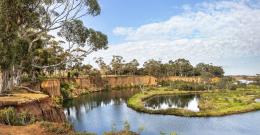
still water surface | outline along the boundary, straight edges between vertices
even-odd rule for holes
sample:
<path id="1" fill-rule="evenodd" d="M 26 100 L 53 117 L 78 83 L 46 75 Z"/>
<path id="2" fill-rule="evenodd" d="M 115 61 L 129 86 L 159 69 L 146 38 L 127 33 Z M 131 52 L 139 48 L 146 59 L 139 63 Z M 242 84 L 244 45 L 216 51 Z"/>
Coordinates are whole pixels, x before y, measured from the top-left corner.
<path id="1" fill-rule="evenodd" d="M 200 111 L 199 110 L 198 103 L 199 105 L 199 95 L 191 94 L 189 95 L 162 95 L 153 97 L 145 101 L 145 107 L 149 109 L 156 110 L 166 109 L 173 108 L 180 108 L 190 110 L 196 112 Z"/>
<path id="2" fill-rule="evenodd" d="M 80 131 L 96 132 L 98 135 L 102 135 L 104 131 L 110 131 L 114 124 L 118 130 L 123 129 L 123 124 L 126 120 L 131 126 L 131 130 L 136 131 L 142 126 L 145 130 L 140 134 L 145 135 L 158 135 L 162 132 L 167 133 L 174 131 L 180 135 L 260 135 L 260 111 L 256 112 L 247 113 L 222 117 L 198 118 L 194 118 L 182 117 L 166 115 L 154 115 L 142 113 L 137 112 L 126 106 L 126 101 L 129 97 L 137 92 L 136 90 L 121 90 L 123 91 L 101 92 L 92 94 L 80 97 L 80 98 L 70 101 L 65 104 L 65 109 L 64 111 L 68 120 L 74 125 L 75 130 Z"/>

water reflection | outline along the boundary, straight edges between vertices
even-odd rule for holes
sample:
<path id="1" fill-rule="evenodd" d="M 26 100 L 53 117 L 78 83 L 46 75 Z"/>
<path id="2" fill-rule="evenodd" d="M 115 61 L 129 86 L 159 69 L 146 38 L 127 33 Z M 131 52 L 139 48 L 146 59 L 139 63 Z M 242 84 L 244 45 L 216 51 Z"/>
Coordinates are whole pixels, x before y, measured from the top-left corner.
<path id="1" fill-rule="evenodd" d="M 82 116 L 83 116 L 87 113 L 95 108 L 100 107 L 110 106 L 115 105 L 120 105 L 126 101 L 129 97 L 139 92 L 139 90 L 135 89 L 129 89 L 125 90 L 115 91 L 108 92 L 108 91 L 92 93 L 92 94 L 82 96 L 76 99 L 72 100 L 66 100 L 63 105 L 65 109 L 64 111 L 65 113 L 68 117 L 69 121 L 82 121 Z"/>
<path id="2" fill-rule="evenodd" d="M 156 96 L 149 99 L 145 102 L 145 107 L 150 109 L 157 110 L 163 109 L 176 108 L 180 108 L 187 109 L 193 111 L 199 111 L 198 102 L 199 104 L 199 95 L 191 94 L 193 95 L 168 95 Z"/>
<path id="3" fill-rule="evenodd" d="M 137 112 L 127 107 L 126 103 L 126 99 L 131 96 L 138 91 L 134 90 L 123 90 L 121 91 L 103 92 L 87 95 L 72 101 L 66 102 L 64 111 L 68 120 L 74 127 L 76 131 L 85 131 L 97 133 L 98 135 L 102 135 L 106 131 L 111 131 L 112 124 L 115 124 L 117 130 L 122 129 L 125 121 L 128 121 L 131 126 L 131 130 L 136 131 L 141 127 L 144 127 L 144 131 L 140 135 L 159 135 L 161 131 L 169 134 L 173 131 L 181 135 L 255 135 L 260 132 L 260 111 L 257 112 L 247 113 L 222 117 L 196 118 L 184 117 L 180 117 L 168 115 L 154 115 L 142 113 Z"/>

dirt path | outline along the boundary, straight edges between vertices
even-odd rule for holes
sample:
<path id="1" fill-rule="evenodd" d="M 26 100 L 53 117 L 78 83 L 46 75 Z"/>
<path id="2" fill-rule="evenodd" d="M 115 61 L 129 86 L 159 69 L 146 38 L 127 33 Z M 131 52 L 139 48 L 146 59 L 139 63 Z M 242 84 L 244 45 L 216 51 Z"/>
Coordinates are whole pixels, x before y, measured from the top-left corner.
<path id="1" fill-rule="evenodd" d="M 14 126 L 0 125 L 0 135 L 53 135 L 49 133 L 48 133 L 42 128 L 41 128 L 39 123 L 35 123 L 37 124 L 34 124 L 26 126 Z"/>

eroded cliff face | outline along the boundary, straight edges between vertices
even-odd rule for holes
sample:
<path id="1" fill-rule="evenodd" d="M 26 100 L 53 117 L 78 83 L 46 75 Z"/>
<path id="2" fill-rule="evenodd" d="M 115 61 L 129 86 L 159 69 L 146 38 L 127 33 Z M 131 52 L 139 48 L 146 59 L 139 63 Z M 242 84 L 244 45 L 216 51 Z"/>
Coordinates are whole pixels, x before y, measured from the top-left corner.
<path id="1" fill-rule="evenodd" d="M 86 91 L 99 91 L 104 89 L 107 87 L 113 88 L 124 87 L 129 87 L 136 86 L 140 85 L 151 86 L 157 85 L 157 82 L 159 82 L 163 80 L 177 81 L 177 80 L 181 81 L 194 82 L 200 83 L 202 81 L 200 77 L 176 77 L 178 76 L 164 77 L 158 78 L 151 76 L 106 76 L 98 80 L 95 80 L 95 78 L 88 77 L 70 78 L 71 79 L 65 78 L 51 80 L 47 80 L 43 81 L 41 85 L 42 91 L 50 95 L 51 96 L 61 96 L 60 89 L 60 83 L 63 82 L 72 82 L 77 84 L 78 86 L 77 90 L 74 91 L 76 96 L 81 94 L 79 93 L 86 93 Z"/>
<path id="2" fill-rule="evenodd" d="M 150 86 L 157 85 L 157 82 L 155 77 L 149 76 L 107 76 L 109 77 L 104 77 L 104 78 L 108 83 L 108 84 L 111 88 L 122 87 L 128 87 L 142 85 Z"/>
<path id="3" fill-rule="evenodd" d="M 66 118 L 62 108 L 60 108 L 54 105 L 51 99 L 52 98 L 46 98 L 39 101 L 35 101 L 14 106 L 18 113 L 19 112 L 28 112 L 33 115 L 36 119 L 41 120 L 41 119 L 46 121 L 55 122 L 64 122 Z"/>
<path id="4" fill-rule="evenodd" d="M 51 96 L 61 96 L 60 87 L 60 80 L 58 79 L 53 79 L 51 80 L 46 80 L 41 83 L 41 91 L 42 91 L 47 94 Z"/>
<path id="5" fill-rule="evenodd" d="M 61 78 L 60 81 L 63 82 L 71 82 L 75 83 L 78 87 L 79 90 L 77 91 L 85 91 L 83 90 L 81 89 L 87 89 L 89 91 L 99 91 L 103 89 L 105 84 L 103 79 L 99 81 L 96 81 L 94 78 L 90 77 L 80 77 L 78 78 Z"/>
<path id="6" fill-rule="evenodd" d="M 64 122 L 65 120 L 65 115 L 62 108 L 60 108 L 52 102 L 54 101 L 47 95 L 43 94 L 20 93 L 15 94 L 6 96 L 4 96 L 0 97 L 0 109 L 8 108 L 9 107 L 13 107 L 16 111 L 18 113 L 24 113 L 29 114 L 35 118 L 37 120 L 44 120 L 52 122 Z"/>

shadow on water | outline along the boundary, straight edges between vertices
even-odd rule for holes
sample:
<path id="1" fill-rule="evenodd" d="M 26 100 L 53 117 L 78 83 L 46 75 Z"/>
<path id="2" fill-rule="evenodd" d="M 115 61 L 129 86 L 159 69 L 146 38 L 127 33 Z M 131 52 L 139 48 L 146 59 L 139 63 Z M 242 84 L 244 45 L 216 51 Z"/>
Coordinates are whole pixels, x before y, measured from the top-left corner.
<path id="1" fill-rule="evenodd" d="M 161 132 L 169 133 L 173 131 L 181 135 L 243 135 L 254 135 L 260 133 L 260 112 L 255 112 L 236 115 L 227 116 L 223 117 L 195 118 L 180 117 L 167 115 L 154 115 L 142 113 L 137 112 L 127 107 L 126 100 L 133 95 L 139 91 L 132 89 L 133 90 L 110 91 L 100 92 L 87 95 L 81 97 L 74 100 L 66 101 L 64 105 L 64 111 L 68 120 L 74 125 L 75 130 L 80 131 L 87 131 L 97 133 L 98 135 L 102 135 L 106 131 L 110 131 L 114 124 L 117 130 L 122 129 L 125 121 L 128 121 L 131 127 L 131 130 L 136 131 L 141 127 L 144 127 L 144 132 L 143 130 L 142 135 L 157 135 Z M 176 106 L 184 108 L 188 108 L 189 104 L 195 99 L 196 99 L 196 95 L 191 95 L 187 96 L 178 98 L 170 96 L 165 98 L 159 99 L 157 106 L 159 106 L 163 102 L 172 106 Z"/>

